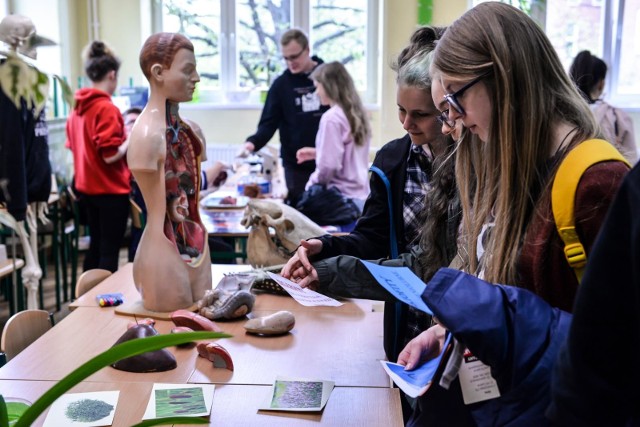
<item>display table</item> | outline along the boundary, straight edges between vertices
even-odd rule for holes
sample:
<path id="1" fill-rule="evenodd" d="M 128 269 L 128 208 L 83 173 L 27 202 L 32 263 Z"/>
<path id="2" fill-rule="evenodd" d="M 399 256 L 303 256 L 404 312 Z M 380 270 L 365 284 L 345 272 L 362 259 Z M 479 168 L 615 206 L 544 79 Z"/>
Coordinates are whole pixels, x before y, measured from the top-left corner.
<path id="1" fill-rule="evenodd" d="M 267 315 L 285 309 L 294 313 L 297 323 L 289 334 L 273 337 L 262 337 L 246 334 L 243 327 L 247 318 L 215 323 L 234 337 L 218 340 L 228 350 L 234 362 L 235 371 L 214 368 L 211 362 L 198 356 L 195 348 L 187 349 L 169 348 L 176 358 L 179 367 L 171 371 L 156 373 L 132 373 L 104 368 L 79 385 L 74 391 L 121 390 L 120 403 L 127 408 L 135 401 L 135 409 L 124 411 L 119 406 L 114 425 L 129 425 L 139 421 L 153 383 L 200 383 L 217 384 L 210 423 L 218 425 L 301 425 L 320 422 L 327 425 L 403 425 L 397 389 L 390 388 L 390 381 L 378 361 L 384 358 L 382 343 L 383 313 L 372 309 L 374 302 L 366 300 L 346 300 L 342 307 L 304 307 L 289 297 L 259 294 L 250 317 Z M 100 308 L 95 301 L 95 295 L 108 292 L 123 292 L 126 298 L 139 298 L 133 284 L 131 264 L 127 264 L 74 303 L 75 309 L 53 328 L 0 369 L 0 393 L 31 400 L 83 363 L 110 347 L 122 335 L 133 318 L 116 314 L 113 307 Z M 277 376 L 334 381 L 336 386 L 323 413 L 274 413 L 257 411 Z M 158 320 L 155 327 L 160 334 L 169 333 L 174 323 Z M 211 270 L 223 276 L 225 269 L 238 269 L 244 266 L 213 265 Z"/>
<path id="2" fill-rule="evenodd" d="M 330 426 L 373 426 L 398 427 L 403 426 L 398 388 L 362 388 L 336 387 L 322 412 L 298 413 L 262 411 L 257 410 L 269 395 L 271 388 L 267 386 L 245 385 L 216 385 L 209 425 L 220 427 L 239 427 L 244 426 L 279 427 L 316 426 L 320 424 Z M 128 427 L 139 422 L 143 416 L 153 383 L 141 382 L 83 382 L 72 389 L 71 393 L 120 390 L 120 394 L 113 424 L 114 427 Z M 0 394 L 7 396 L 18 396 L 33 402 L 54 384 L 53 382 L 41 381 L 0 381 Z M 41 426 L 46 418 L 46 412 L 32 425 Z"/>

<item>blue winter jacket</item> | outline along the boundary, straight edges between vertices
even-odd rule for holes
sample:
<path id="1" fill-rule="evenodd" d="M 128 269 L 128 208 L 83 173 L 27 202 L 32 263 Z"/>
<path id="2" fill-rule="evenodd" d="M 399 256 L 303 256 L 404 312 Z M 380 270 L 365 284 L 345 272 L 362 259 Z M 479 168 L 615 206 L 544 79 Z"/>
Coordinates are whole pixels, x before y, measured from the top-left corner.
<path id="1" fill-rule="evenodd" d="M 441 268 L 428 284 L 422 298 L 433 311 L 438 320 L 452 332 L 455 338 L 463 344 L 484 363 L 491 367 L 492 376 L 497 382 L 501 397 L 467 406 L 479 426 L 539 426 L 550 425 L 543 414 L 550 402 L 550 374 L 560 346 L 568 334 L 571 315 L 551 306 L 535 294 L 523 289 L 502 285 L 494 285 L 457 270 Z"/>

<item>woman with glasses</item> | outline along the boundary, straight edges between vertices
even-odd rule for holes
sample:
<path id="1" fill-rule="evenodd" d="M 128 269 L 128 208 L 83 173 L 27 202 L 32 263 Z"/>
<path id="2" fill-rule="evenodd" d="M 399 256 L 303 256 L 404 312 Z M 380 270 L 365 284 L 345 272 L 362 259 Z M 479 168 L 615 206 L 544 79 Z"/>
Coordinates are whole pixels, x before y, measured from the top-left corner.
<path id="1" fill-rule="evenodd" d="M 287 189 L 286 203 L 295 206 L 305 189 L 305 185 L 315 168 L 315 162 L 311 160 L 298 164 L 296 154 L 299 149 L 305 147 L 314 147 L 317 132 L 321 116 L 328 108 L 321 105 L 310 77 L 311 72 L 324 61 L 311 53 L 307 35 L 299 29 L 293 28 L 283 33 L 280 39 L 282 58 L 288 68 L 275 79 L 269 89 L 257 128 L 256 133 L 247 137 L 239 155 L 244 156 L 258 151 L 269 142 L 277 130 L 280 138 L 280 150 Z"/>
<path id="2" fill-rule="evenodd" d="M 370 181 L 371 192 L 365 204 L 363 213 L 353 232 L 345 236 L 324 236 L 302 242 L 297 252 L 282 270 L 282 275 L 297 282 L 302 286 L 311 286 L 321 291 L 349 297 L 385 300 L 384 327 L 384 347 L 388 360 L 396 360 L 399 352 L 406 343 L 431 324 L 431 318 L 426 314 L 399 302 L 363 271 L 358 259 L 378 259 L 386 264 L 410 266 L 423 280 L 428 280 L 439 267 L 449 265 L 456 252 L 456 238 L 460 217 L 460 212 L 453 172 L 455 141 L 448 135 L 443 135 L 441 131 L 454 132 L 453 123 L 443 124 L 431 100 L 431 81 L 428 73 L 430 53 L 443 32 L 443 28 L 422 27 L 412 35 L 411 44 L 402 51 L 393 67 L 397 72 L 397 99 L 399 118 L 407 134 L 402 138 L 390 142 L 380 149 L 374 161 Z M 447 396 L 437 397 L 446 390 L 434 387 L 429 393 L 435 403 L 454 419 L 452 423 L 438 423 L 434 417 L 434 425 L 468 425 L 469 417 L 462 409 L 462 400 L 448 401 Z M 413 413 L 408 401 L 403 395 L 403 413 L 407 419 Z M 435 418 L 437 411 L 430 411 Z"/>
<path id="3" fill-rule="evenodd" d="M 550 203 L 551 186 L 559 164 L 571 149 L 584 141 L 598 136 L 598 128 L 587 104 L 574 87 L 548 38 L 533 20 L 512 6 L 488 1 L 467 12 L 452 25 L 437 44 L 431 67 L 436 107 L 449 119 L 461 122 L 469 133 L 457 150 L 456 176 L 463 210 L 461 233 L 461 251 L 468 254 L 462 269 L 489 282 L 515 286 L 532 291 L 552 306 L 571 312 L 579 283 L 575 272 L 565 257 L 564 245 L 557 231 Z M 574 207 L 576 230 L 588 256 L 610 203 L 629 167 L 616 160 L 593 165 L 583 174 L 577 189 Z M 414 339 L 402 352 L 398 361 L 411 369 L 430 354 L 436 354 L 443 343 L 444 327 L 436 325 Z M 510 409 L 513 421 L 527 411 L 527 391 L 515 396 L 507 389 L 499 391 L 503 396 L 485 405 L 493 405 L 495 419 Z M 543 413 L 536 413 L 536 421 L 521 419 L 513 425 L 544 425 Z M 532 365 L 552 364 L 553 358 L 541 360 L 532 356 Z M 543 389 L 529 394 L 548 400 L 548 390 Z M 547 375 L 542 384 L 548 387 L 548 370 L 541 369 L 538 374 Z M 457 375 L 456 367 L 450 366 L 452 375 Z M 491 366 L 492 372 L 503 367 Z"/>

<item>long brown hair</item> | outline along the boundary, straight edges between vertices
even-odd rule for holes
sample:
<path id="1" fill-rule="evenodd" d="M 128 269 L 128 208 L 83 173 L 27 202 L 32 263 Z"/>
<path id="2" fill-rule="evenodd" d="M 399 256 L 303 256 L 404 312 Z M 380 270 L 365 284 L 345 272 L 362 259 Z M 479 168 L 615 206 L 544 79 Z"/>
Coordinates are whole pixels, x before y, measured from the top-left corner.
<path id="1" fill-rule="evenodd" d="M 461 144 L 457 154 L 456 177 L 460 192 L 463 211 L 463 231 L 469 258 L 469 270 L 476 273 L 479 269 L 476 251 L 476 242 L 484 224 L 494 217 L 495 224 L 485 248 L 487 256 L 483 257 L 484 278 L 492 282 L 514 284 L 518 282 L 516 267 L 518 252 L 534 207 L 538 200 L 542 189 L 549 185 L 548 165 L 556 124 L 566 122 L 575 127 L 569 147 L 596 135 L 597 126 L 587 104 L 579 94 L 563 68 L 554 48 L 544 33 L 532 19 L 514 7 L 496 2 L 478 4 L 451 25 L 436 46 L 432 65 L 433 79 L 445 76 L 453 81 L 466 82 L 489 72 L 483 80 L 492 101 L 490 108 L 492 113 L 488 140 L 483 142 L 473 135 Z"/>
<path id="2" fill-rule="evenodd" d="M 368 116 L 356 89 L 353 80 L 343 64 L 336 61 L 328 63 L 321 64 L 311 73 L 310 78 L 316 82 L 321 83 L 328 97 L 342 108 L 348 120 L 351 129 L 351 133 L 356 145 L 359 146 L 363 145 L 370 136 L 371 132 Z"/>

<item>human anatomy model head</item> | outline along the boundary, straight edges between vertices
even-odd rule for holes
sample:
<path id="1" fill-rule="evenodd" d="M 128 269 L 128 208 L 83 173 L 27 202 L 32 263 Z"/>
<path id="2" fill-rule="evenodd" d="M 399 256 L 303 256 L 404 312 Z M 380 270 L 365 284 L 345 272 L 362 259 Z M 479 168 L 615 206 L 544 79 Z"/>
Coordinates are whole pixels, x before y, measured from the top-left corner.
<path id="1" fill-rule="evenodd" d="M 196 84 L 201 80 L 197 71 L 193 44 L 183 35 L 176 33 L 167 33 L 163 32 L 154 34 L 147 39 L 140 52 L 140 66 L 151 87 L 151 96 L 160 96 L 174 103 L 186 102 L 192 99 Z"/>

